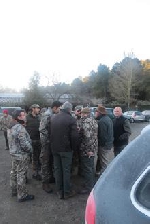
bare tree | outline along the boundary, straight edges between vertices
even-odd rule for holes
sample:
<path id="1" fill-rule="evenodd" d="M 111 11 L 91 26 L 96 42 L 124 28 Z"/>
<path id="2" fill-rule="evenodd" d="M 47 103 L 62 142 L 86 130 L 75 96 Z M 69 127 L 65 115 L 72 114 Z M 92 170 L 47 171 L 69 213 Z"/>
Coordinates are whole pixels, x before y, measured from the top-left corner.
<path id="1" fill-rule="evenodd" d="M 128 107 L 129 110 L 131 102 L 131 100 L 132 102 L 135 96 L 135 92 L 134 90 L 135 80 L 136 74 L 140 72 L 140 64 L 139 60 L 135 58 L 133 53 L 132 52 L 128 54 L 128 56 L 123 59 L 121 63 L 117 64 L 118 67 L 113 73 L 109 83 L 109 90 L 112 97 L 117 100 L 121 103 L 126 103 Z"/>

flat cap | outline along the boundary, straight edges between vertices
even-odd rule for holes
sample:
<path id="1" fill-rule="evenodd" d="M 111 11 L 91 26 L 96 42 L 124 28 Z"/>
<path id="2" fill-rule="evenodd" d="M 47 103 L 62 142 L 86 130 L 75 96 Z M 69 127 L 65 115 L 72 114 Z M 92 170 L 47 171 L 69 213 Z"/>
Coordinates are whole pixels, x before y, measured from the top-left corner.
<path id="1" fill-rule="evenodd" d="M 41 107 L 37 104 L 33 104 L 33 106 L 32 104 L 30 108 L 39 108 Z"/>
<path id="2" fill-rule="evenodd" d="M 81 112 L 82 113 L 89 114 L 90 112 L 90 108 L 86 107 L 82 109 Z"/>

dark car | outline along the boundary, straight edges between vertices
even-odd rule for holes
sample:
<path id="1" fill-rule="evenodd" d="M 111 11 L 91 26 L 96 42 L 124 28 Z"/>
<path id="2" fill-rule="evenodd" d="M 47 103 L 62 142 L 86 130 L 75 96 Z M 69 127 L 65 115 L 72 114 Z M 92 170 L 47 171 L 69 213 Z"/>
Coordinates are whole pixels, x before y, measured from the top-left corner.
<path id="1" fill-rule="evenodd" d="M 85 223 L 88 224 L 149 224 L 150 222 L 150 127 L 147 126 L 141 135 L 131 142 L 111 163 L 99 179 L 93 189 L 88 199 L 86 208 L 85 217 Z"/>
<path id="2" fill-rule="evenodd" d="M 8 110 L 8 114 L 11 115 L 12 115 L 13 112 L 18 109 L 21 109 L 21 107 L 0 107 L 0 117 L 3 116 L 3 110 L 7 110 L 6 109 Z"/>
<path id="3" fill-rule="evenodd" d="M 114 119 L 115 115 L 114 117 L 113 110 L 115 109 L 111 108 L 106 108 L 107 114 L 111 119 Z M 98 107 L 90 107 L 92 117 L 93 116 L 94 118 L 95 114 L 95 113 Z"/>

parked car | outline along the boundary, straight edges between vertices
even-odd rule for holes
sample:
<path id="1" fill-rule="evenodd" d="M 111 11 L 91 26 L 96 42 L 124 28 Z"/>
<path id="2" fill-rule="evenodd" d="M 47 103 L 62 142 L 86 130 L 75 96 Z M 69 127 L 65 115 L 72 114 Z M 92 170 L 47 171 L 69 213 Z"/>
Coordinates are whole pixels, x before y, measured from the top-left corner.
<path id="1" fill-rule="evenodd" d="M 125 117 L 128 119 L 129 119 L 130 122 L 133 123 L 137 121 L 145 121 L 145 116 L 141 113 L 143 112 L 137 111 L 126 111 L 128 112 L 124 112 L 123 115 Z"/>
<path id="2" fill-rule="evenodd" d="M 86 209 L 85 214 L 85 224 L 129 224 L 133 223 L 140 224 L 150 224 L 150 158 L 150 152 L 149 148 L 150 142 L 150 127 L 147 126 L 140 136 L 134 140 L 112 161 L 108 167 L 101 176 L 94 187 L 87 201 Z"/>
<path id="3" fill-rule="evenodd" d="M 145 121 L 150 122 L 150 110 L 146 110 L 141 113 L 145 116 Z"/>
<path id="4" fill-rule="evenodd" d="M 13 112 L 18 109 L 21 109 L 21 107 L 0 107 L 0 117 L 3 116 L 3 110 L 7 109 L 8 110 L 8 114 L 11 115 L 12 115 Z"/>
<path id="5" fill-rule="evenodd" d="M 114 117 L 113 110 L 113 108 L 106 108 L 107 113 L 110 118 L 113 119 L 114 119 L 115 115 Z M 92 117 L 93 116 L 94 116 L 97 109 L 97 107 L 90 107 Z"/>

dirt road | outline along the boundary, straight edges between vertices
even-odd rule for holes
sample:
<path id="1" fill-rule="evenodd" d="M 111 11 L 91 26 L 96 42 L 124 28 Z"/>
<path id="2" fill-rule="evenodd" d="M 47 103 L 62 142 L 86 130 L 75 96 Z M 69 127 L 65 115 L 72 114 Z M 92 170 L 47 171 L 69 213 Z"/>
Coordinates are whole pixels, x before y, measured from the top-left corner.
<path id="1" fill-rule="evenodd" d="M 6 151 L 5 148 L 3 133 L 0 131 L 0 150 L 1 154 L 0 159 L 0 202 L 1 200 L 0 207 L 0 224 L 61 224 L 80 224 L 84 223 L 84 212 L 86 204 L 87 196 L 83 195 L 77 195 L 73 198 L 66 200 L 59 200 L 56 195 L 55 191 L 55 187 L 53 184 L 54 194 L 48 194 L 41 189 L 41 183 L 36 181 L 31 178 L 31 168 L 28 176 L 29 180 L 28 187 L 30 193 L 35 195 L 35 200 L 29 202 L 19 203 L 17 202 L 16 197 L 11 198 L 11 193 L 9 183 L 10 168 L 11 166 L 9 151 Z M 139 132 L 149 123 L 140 123 L 138 124 L 132 124 L 132 129 L 133 133 L 131 137 L 131 140 L 141 133 Z M 80 186 L 81 182 L 78 177 L 73 177 L 72 183 L 76 186 L 75 189 L 77 191 Z"/>

